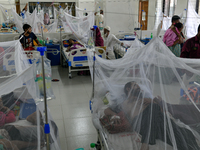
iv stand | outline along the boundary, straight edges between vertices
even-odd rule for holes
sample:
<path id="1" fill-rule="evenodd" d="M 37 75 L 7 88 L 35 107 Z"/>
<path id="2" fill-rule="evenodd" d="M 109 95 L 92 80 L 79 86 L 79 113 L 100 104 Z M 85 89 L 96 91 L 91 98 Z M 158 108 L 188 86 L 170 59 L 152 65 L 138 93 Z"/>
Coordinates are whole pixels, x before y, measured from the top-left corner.
<path id="1" fill-rule="evenodd" d="M 47 102 L 46 89 L 45 76 L 44 61 L 44 52 L 48 50 L 47 49 L 46 47 L 39 47 L 38 46 L 37 51 L 39 51 L 41 56 L 42 62 L 42 70 L 43 82 L 44 96 L 44 100 L 45 116 L 45 122 L 44 131 L 46 135 L 46 139 L 47 145 L 46 143 L 47 149 L 48 150 L 50 150 L 50 144 L 49 140 L 50 128 L 48 121 Z"/>

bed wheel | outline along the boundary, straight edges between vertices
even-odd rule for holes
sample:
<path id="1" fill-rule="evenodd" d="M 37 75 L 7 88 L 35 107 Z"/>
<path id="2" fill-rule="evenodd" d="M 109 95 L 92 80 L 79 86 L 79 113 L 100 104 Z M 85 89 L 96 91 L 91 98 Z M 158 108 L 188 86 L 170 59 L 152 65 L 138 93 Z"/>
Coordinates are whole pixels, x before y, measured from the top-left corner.
<path id="1" fill-rule="evenodd" d="M 69 76 L 69 79 L 72 79 L 72 76 L 70 72 L 68 76 Z"/>
<path id="2" fill-rule="evenodd" d="M 101 145 L 99 141 L 98 141 L 96 145 L 96 149 L 99 150 L 101 150 Z"/>

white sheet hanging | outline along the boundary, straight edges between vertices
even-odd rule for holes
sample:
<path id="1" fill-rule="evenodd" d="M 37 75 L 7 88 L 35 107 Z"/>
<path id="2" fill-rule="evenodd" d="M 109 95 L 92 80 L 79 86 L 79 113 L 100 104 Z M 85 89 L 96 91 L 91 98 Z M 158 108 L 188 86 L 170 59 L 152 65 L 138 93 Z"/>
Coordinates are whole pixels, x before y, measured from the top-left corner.
<path id="1" fill-rule="evenodd" d="M 45 26 L 44 23 L 44 14 L 42 12 L 39 14 L 38 14 L 36 9 L 34 10 L 32 14 L 31 14 L 28 12 L 26 12 L 26 20 L 19 16 L 14 9 L 12 9 L 12 13 L 14 18 L 14 23 L 15 23 L 17 28 L 20 33 L 24 32 L 23 28 L 23 24 L 25 23 L 29 24 L 32 28 L 32 32 L 37 33 L 41 33 L 41 28 L 43 28 L 43 32 L 45 33 L 49 33 L 56 32 L 57 28 L 58 20 L 56 19 L 55 18 L 54 23 Z M 54 14 L 55 16 L 55 13 Z"/>
<path id="2" fill-rule="evenodd" d="M 196 12 L 192 5 L 191 4 L 190 0 L 188 3 L 187 17 L 186 24 L 186 32 L 187 38 L 190 38 L 196 36 L 198 27 L 200 23 L 200 17 Z"/>
<path id="3" fill-rule="evenodd" d="M 14 20 L 12 13 L 12 9 L 14 9 L 16 11 L 15 7 L 8 9 L 4 7 L 4 6 L 0 4 L 0 9 L 3 15 L 4 22 L 5 21 L 11 22 L 9 21 L 13 22 L 13 18 Z"/>

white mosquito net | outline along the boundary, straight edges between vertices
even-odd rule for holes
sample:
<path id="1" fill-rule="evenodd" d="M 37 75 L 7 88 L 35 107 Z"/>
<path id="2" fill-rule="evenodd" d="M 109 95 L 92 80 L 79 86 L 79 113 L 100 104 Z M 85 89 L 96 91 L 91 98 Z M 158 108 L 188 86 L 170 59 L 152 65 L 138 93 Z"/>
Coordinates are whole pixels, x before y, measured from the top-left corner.
<path id="1" fill-rule="evenodd" d="M 93 28 L 94 22 L 94 15 L 93 13 L 89 13 L 88 16 L 82 17 L 75 17 L 70 15 L 66 13 L 63 14 L 65 14 L 66 22 L 65 24 L 63 20 L 63 24 L 65 31 L 65 32 L 69 32 L 69 28 L 70 29 L 72 33 L 77 39 L 77 40 L 81 41 L 81 42 L 86 44 L 88 42 L 89 38 L 90 29 Z"/>
<path id="2" fill-rule="evenodd" d="M 93 11 L 87 11 L 85 8 L 84 10 L 77 7 L 75 7 L 76 11 L 76 17 L 84 17 L 85 15 L 85 13 L 88 13 Z"/>
<path id="3" fill-rule="evenodd" d="M 199 75 L 200 73 L 199 68 L 200 60 L 190 60 L 178 58 L 167 48 L 160 38 L 156 37 L 150 42 L 134 53 L 120 59 L 114 60 L 107 60 L 96 56 L 95 67 L 93 65 L 93 52 L 88 51 L 89 63 L 92 76 L 94 70 L 94 97 L 92 100 L 93 123 L 96 128 L 105 135 L 110 150 L 111 149 L 120 150 L 124 149 L 145 150 L 199 150 L 200 132 L 199 128 L 200 122 L 200 107 L 199 103 L 200 97 L 199 93 L 200 89 L 199 83 L 200 81 Z"/>
<path id="4" fill-rule="evenodd" d="M 42 33 L 42 28 L 44 33 L 55 33 L 57 29 L 58 21 L 56 18 L 53 23 L 49 25 L 45 25 L 44 22 L 44 13 L 42 12 L 41 11 L 38 15 L 36 8 L 31 14 L 28 12 L 25 13 L 25 16 L 27 17 L 24 18 L 18 15 L 14 9 L 12 9 L 12 13 L 14 18 L 14 22 L 17 28 L 20 33 L 24 32 L 23 29 L 23 24 L 27 23 L 28 24 L 32 27 L 32 31 L 35 33 Z"/>
<path id="5" fill-rule="evenodd" d="M 43 102 L 36 101 L 39 97 L 38 86 L 36 86 L 35 75 L 35 65 L 30 65 L 26 55 L 19 41 L 13 41 L 9 42 L 4 42 L 0 43 L 0 119 L 0 145 L 1 149 L 5 149 L 16 150 L 21 149 L 25 150 L 46 149 L 46 137 L 44 133 L 44 125 L 45 121 L 44 106 Z M 48 119 L 50 127 L 49 141 L 51 149 L 60 149 L 58 129 L 50 114 L 49 110 L 47 110 L 48 115 Z"/>
<path id="6" fill-rule="evenodd" d="M 130 49 L 129 47 L 127 51 L 124 56 L 124 57 L 134 54 L 136 50 L 140 50 L 144 45 L 140 40 L 137 39 L 139 38 L 135 38 L 135 39 L 132 43 L 130 47 Z"/>
<path id="7" fill-rule="evenodd" d="M 0 7 L 2 14 L 3 18 L 6 23 L 10 23 L 13 22 L 14 17 L 13 19 L 13 17 L 11 8 L 9 9 L 8 9 L 2 5 L 0 3 Z M 13 9 L 15 9 L 14 7 Z"/>
<path id="8" fill-rule="evenodd" d="M 171 25 L 172 24 L 171 21 L 171 17 L 163 17 L 163 23 L 162 28 L 163 30 L 167 30 Z"/>
<path id="9" fill-rule="evenodd" d="M 192 5 L 191 4 L 190 0 L 188 3 L 187 18 L 186 23 L 185 27 L 186 25 L 186 32 L 187 38 L 190 38 L 196 36 L 198 27 L 200 23 L 200 17 L 196 12 Z"/>
<path id="10" fill-rule="evenodd" d="M 154 30 L 157 30 L 158 26 L 163 20 L 163 15 L 164 15 L 161 9 L 158 9 L 156 13 L 156 19 L 155 23 Z"/>

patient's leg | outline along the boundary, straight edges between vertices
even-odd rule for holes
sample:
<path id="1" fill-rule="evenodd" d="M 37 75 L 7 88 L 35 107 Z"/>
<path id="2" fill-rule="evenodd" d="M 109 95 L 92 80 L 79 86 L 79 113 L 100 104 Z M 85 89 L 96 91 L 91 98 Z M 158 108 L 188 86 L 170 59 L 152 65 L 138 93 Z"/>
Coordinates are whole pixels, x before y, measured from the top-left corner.
<path id="1" fill-rule="evenodd" d="M 2 144 L 5 150 L 6 149 L 19 150 L 19 149 L 16 145 L 16 144 L 11 141 L 10 141 L 6 139 L 0 139 L 0 144 Z"/>
<path id="2" fill-rule="evenodd" d="M 31 142 L 17 141 L 12 141 L 12 143 L 13 143 L 20 149 L 26 148 L 29 147 L 36 147 L 38 142 L 37 141 L 35 142 Z"/>

